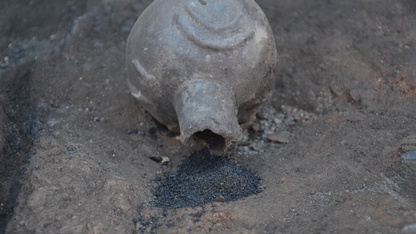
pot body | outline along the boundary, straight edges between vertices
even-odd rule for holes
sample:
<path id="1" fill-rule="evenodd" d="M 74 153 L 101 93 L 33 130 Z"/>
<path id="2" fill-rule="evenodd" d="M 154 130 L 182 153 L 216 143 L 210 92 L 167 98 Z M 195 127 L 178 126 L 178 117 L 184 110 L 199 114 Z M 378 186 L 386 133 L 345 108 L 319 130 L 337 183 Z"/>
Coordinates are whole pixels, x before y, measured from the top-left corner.
<path id="1" fill-rule="evenodd" d="M 132 93 L 146 109 L 160 122 L 165 125 L 172 131 L 180 131 L 182 140 L 189 143 L 192 134 L 206 130 L 225 138 L 225 148 L 228 148 L 241 137 L 240 124 L 249 124 L 259 106 L 269 98 L 274 74 L 274 68 L 277 61 L 275 44 L 272 32 L 268 22 L 260 7 L 252 0 L 155 0 L 141 15 L 132 29 L 127 42 L 127 60 L 128 82 Z"/>

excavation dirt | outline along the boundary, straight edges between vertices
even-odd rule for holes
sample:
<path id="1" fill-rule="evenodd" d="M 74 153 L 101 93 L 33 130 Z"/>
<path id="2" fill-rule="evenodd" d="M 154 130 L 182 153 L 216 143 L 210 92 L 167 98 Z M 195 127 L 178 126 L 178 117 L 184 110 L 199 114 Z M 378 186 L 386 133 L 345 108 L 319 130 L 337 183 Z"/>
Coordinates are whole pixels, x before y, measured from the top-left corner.
<path id="1" fill-rule="evenodd" d="M 272 99 L 258 114 L 253 126 L 245 134 L 245 138 L 229 158 L 217 158 L 182 145 L 176 136 L 155 121 L 135 100 L 129 92 L 126 82 L 125 57 L 126 39 L 136 19 L 151 1 L 115 0 L 78 0 L 60 1 L 44 0 L 20 1 L 2 0 L 0 6 L 0 161 L 0 233 L 416 233 L 416 8 L 416 2 L 412 0 L 291 1 L 259 0 L 259 4 L 265 12 L 273 29 L 279 57 Z"/>

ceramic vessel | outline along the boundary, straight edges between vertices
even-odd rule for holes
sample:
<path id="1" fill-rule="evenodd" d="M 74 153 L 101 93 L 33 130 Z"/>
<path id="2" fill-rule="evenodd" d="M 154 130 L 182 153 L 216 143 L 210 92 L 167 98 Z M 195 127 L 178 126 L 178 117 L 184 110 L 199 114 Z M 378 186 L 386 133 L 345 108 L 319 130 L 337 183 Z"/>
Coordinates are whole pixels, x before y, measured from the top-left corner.
<path id="1" fill-rule="evenodd" d="M 254 118 L 256 110 L 270 97 L 275 65 L 277 61 L 275 43 L 270 26 L 261 8 L 252 0 L 155 0 L 141 15 L 132 29 L 127 42 L 127 60 L 128 84 L 132 94 L 154 118 L 175 132 L 180 130 L 180 138 L 186 144 L 193 146 L 206 144 L 215 154 L 227 154 L 242 137 L 242 127 L 248 126 Z"/>

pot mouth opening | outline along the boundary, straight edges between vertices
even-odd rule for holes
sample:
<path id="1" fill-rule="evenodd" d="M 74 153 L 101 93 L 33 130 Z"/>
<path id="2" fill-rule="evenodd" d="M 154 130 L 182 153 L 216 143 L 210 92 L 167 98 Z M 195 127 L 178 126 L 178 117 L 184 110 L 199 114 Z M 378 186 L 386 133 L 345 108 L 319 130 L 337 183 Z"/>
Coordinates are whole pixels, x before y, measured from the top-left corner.
<path id="1" fill-rule="evenodd" d="M 204 129 L 206 130 L 195 132 L 193 135 L 196 141 L 203 141 L 203 143 L 207 145 L 209 149 L 213 152 L 223 152 L 226 147 L 226 139 L 222 136 L 213 132 L 208 129 Z"/>

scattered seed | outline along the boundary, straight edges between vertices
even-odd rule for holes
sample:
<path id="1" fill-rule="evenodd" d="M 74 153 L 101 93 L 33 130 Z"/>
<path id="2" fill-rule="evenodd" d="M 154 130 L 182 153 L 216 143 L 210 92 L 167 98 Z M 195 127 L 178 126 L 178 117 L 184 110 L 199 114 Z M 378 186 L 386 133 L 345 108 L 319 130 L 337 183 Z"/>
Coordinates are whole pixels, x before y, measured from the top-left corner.
<path id="1" fill-rule="evenodd" d="M 211 155 L 209 149 L 206 148 L 201 151 L 187 157 L 179 167 L 177 171 L 169 174 L 164 174 L 162 178 L 158 178 L 159 185 L 153 192 L 155 198 L 153 205 L 164 209 L 201 206 L 211 202 L 224 202 L 237 200 L 260 192 L 260 179 L 252 172 L 235 164 L 229 158 Z"/>

